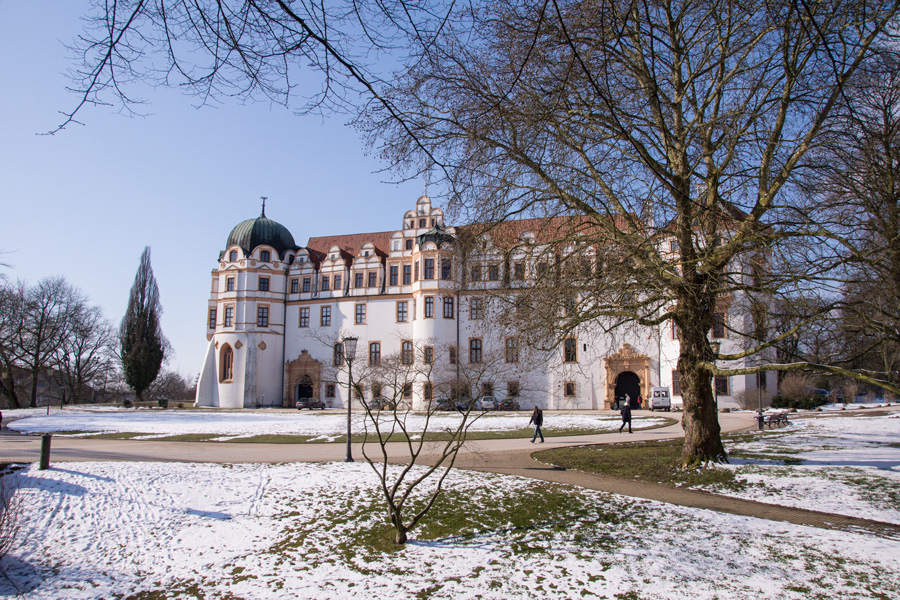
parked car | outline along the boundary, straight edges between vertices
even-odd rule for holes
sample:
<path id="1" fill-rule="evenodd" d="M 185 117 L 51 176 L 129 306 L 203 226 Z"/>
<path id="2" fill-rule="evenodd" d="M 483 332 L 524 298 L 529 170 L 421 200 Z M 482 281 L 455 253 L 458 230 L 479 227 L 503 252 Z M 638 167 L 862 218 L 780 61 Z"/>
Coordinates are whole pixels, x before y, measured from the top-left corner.
<path id="1" fill-rule="evenodd" d="M 456 410 L 461 412 L 465 412 L 471 410 L 481 410 L 481 402 L 477 399 L 473 399 L 469 397 L 463 396 L 458 399 L 456 405 Z"/>
<path id="2" fill-rule="evenodd" d="M 649 405 L 650 411 L 659 410 L 671 411 L 671 399 L 668 387 L 653 387 L 651 390 L 651 395 Z"/>
<path id="3" fill-rule="evenodd" d="M 311 410 L 314 408 L 316 408 L 324 410 L 325 406 L 324 402 L 317 398 L 302 398 L 296 402 L 295 407 L 299 410 L 306 408 Z"/>
<path id="4" fill-rule="evenodd" d="M 392 401 L 383 397 L 372 398 L 368 403 L 370 409 L 379 411 L 382 410 L 395 410 L 396 404 Z"/>
<path id="5" fill-rule="evenodd" d="M 497 406 L 497 410 L 504 411 L 516 411 L 520 410 L 520 406 L 518 401 L 508 398 L 499 402 Z"/>
<path id="6" fill-rule="evenodd" d="M 499 404 L 493 396 L 482 396 L 480 399 L 481 409 L 485 411 L 490 411 L 498 409 Z"/>
<path id="7" fill-rule="evenodd" d="M 439 411 L 446 411 L 455 410 L 456 406 L 454 402 L 450 399 L 432 400 L 434 410 Z"/>

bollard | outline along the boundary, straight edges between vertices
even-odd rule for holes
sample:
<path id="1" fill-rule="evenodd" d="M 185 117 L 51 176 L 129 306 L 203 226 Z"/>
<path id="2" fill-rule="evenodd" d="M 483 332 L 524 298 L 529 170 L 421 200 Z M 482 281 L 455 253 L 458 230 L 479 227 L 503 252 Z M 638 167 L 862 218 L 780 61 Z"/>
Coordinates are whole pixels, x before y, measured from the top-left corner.
<path id="1" fill-rule="evenodd" d="M 49 468 L 51 440 L 52 435 L 48 433 L 42 435 L 39 469 L 41 470 L 45 470 Z"/>

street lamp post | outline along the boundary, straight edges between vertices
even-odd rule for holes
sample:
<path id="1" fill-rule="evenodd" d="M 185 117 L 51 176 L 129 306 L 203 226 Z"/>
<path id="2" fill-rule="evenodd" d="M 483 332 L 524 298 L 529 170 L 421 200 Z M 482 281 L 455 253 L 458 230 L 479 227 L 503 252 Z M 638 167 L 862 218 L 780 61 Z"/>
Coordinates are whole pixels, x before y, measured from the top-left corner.
<path id="1" fill-rule="evenodd" d="M 353 390 L 352 363 L 354 359 L 357 346 L 358 338 L 354 337 L 345 337 L 342 341 L 342 349 L 344 357 L 348 365 L 349 380 L 348 387 L 347 410 L 347 441 L 345 462 L 354 462 L 351 451 L 351 409 Z"/>

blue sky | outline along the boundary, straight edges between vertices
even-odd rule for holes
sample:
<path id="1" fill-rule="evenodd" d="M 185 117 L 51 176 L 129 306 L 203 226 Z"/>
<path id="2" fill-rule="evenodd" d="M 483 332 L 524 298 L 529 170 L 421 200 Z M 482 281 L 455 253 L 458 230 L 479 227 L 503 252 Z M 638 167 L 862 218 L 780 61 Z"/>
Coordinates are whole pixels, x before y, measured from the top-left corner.
<path id="1" fill-rule="evenodd" d="M 40 135 L 62 122 L 60 111 L 71 110 L 78 98 L 69 91 L 67 45 L 81 30 L 80 17 L 89 5 L 83 0 L 0 0 L 0 249 L 13 268 L 1 271 L 14 280 L 20 278 L 33 282 L 45 276 L 61 275 L 84 291 L 116 325 L 122 317 L 142 249 L 149 244 L 163 305 L 163 330 L 176 351 L 170 367 L 190 376 L 199 372 L 206 344 L 206 311 L 211 271 L 233 225 L 259 214 L 261 196 L 268 196 L 266 215 L 286 226 L 301 246 L 311 236 L 399 229 L 403 211 L 413 206 L 425 187 L 422 181 L 393 186 L 376 158 L 366 155 L 362 143 L 342 117 L 296 116 L 284 107 L 236 102 L 215 108 L 194 109 L 195 99 L 173 90 L 134 89 L 151 103 L 144 108 L 150 116 L 133 118 L 119 114 L 115 107 L 89 107 L 78 117 L 83 123 L 52 136 Z"/>

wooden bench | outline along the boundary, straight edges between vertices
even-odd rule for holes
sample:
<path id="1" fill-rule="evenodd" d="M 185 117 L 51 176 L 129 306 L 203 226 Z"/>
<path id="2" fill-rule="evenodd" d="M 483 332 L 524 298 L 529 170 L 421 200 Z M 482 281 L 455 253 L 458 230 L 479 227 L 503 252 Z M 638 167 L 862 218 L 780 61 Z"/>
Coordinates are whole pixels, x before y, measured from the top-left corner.
<path id="1" fill-rule="evenodd" d="M 789 424 L 788 415 L 787 411 L 781 411 L 769 414 L 765 416 L 765 424 L 770 428 L 777 426 L 785 426 Z"/>

